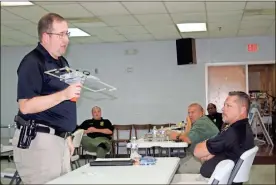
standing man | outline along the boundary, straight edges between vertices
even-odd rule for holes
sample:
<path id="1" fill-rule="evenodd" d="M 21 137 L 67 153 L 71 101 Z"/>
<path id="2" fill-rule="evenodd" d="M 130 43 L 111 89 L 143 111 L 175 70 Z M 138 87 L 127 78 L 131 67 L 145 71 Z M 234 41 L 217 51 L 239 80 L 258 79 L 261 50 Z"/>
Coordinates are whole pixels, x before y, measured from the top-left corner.
<path id="1" fill-rule="evenodd" d="M 237 162 L 241 155 L 246 151 L 254 147 L 254 138 L 252 130 L 250 125 L 248 121 L 248 113 L 250 105 L 250 98 L 246 93 L 237 91 L 238 92 L 229 92 L 228 96 L 224 104 L 223 113 L 223 121 L 230 126 L 221 131 L 218 135 L 203 142 L 198 144 L 195 148 L 194 153 L 195 156 L 203 161 L 205 161 L 202 166 L 200 171 L 201 175 L 207 178 L 210 178 L 217 164 L 221 161 L 226 159 L 230 159 Z"/>
<path id="2" fill-rule="evenodd" d="M 17 71 L 18 77 L 18 83 L 17 98 L 19 109 L 16 122 L 18 126 L 13 139 L 14 153 L 14 159 L 17 170 L 24 184 L 43 184 L 54 179 L 71 170 L 70 165 L 70 154 L 73 155 L 74 148 L 70 134 L 76 127 L 76 102 L 70 101 L 70 99 L 80 97 L 81 83 L 74 84 L 69 86 L 57 78 L 46 75 L 44 71 L 61 68 L 69 65 L 63 55 L 65 54 L 69 41 L 68 25 L 65 19 L 59 15 L 54 13 L 49 13 L 41 18 L 38 23 L 38 30 L 39 42 L 36 48 L 30 52 L 24 57 L 19 66 Z M 28 121 L 33 125 L 27 127 L 23 125 Z M 24 137 L 30 139 L 30 143 L 25 142 Z M 31 131 L 26 134 L 26 130 Z"/>
<path id="3" fill-rule="evenodd" d="M 207 107 L 208 114 L 207 116 L 214 122 L 217 127 L 218 127 L 219 131 L 221 131 L 223 126 L 221 125 L 223 125 L 222 114 L 217 112 L 217 109 L 215 104 L 211 103 L 209 103 Z"/>
<path id="4" fill-rule="evenodd" d="M 84 149 L 89 152 L 96 152 L 97 156 L 97 158 L 105 158 L 106 155 L 110 150 L 112 146 L 112 141 L 111 141 L 114 129 L 114 127 L 111 122 L 107 119 L 103 119 L 102 116 L 101 112 L 101 108 L 97 106 L 96 106 L 92 108 L 92 119 L 85 120 L 81 125 L 76 128 L 79 129 L 84 129 L 84 133 L 88 135 L 83 137 L 81 142 Z"/>

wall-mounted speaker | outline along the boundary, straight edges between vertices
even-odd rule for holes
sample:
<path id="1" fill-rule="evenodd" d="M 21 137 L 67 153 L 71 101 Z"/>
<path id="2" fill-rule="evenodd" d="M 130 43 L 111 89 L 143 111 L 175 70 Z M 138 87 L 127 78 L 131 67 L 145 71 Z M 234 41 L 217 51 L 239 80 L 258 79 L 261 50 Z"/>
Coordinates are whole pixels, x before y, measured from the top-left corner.
<path id="1" fill-rule="evenodd" d="M 197 63 L 196 56 L 196 52 L 195 39 L 193 38 L 182 38 L 184 39 L 180 39 L 176 40 L 177 58 L 177 63 L 178 65 L 195 64 Z"/>

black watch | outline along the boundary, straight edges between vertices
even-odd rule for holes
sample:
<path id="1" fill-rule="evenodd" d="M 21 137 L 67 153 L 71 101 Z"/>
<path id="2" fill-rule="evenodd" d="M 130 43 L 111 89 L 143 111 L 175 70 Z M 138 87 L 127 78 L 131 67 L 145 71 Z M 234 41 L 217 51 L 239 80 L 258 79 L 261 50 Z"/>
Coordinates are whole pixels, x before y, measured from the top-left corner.
<path id="1" fill-rule="evenodd" d="M 176 135 L 176 140 L 180 140 L 180 135 L 178 135 L 177 137 Z"/>

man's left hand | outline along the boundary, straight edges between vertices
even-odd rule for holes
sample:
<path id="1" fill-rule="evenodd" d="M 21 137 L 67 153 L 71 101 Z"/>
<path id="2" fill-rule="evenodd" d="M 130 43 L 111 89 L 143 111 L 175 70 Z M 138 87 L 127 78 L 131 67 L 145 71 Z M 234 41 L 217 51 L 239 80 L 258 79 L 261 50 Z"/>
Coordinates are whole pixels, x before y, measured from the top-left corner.
<path id="1" fill-rule="evenodd" d="M 171 141 L 172 140 L 176 140 L 176 137 L 179 136 L 179 133 L 175 131 L 171 131 L 169 136 L 170 136 Z"/>

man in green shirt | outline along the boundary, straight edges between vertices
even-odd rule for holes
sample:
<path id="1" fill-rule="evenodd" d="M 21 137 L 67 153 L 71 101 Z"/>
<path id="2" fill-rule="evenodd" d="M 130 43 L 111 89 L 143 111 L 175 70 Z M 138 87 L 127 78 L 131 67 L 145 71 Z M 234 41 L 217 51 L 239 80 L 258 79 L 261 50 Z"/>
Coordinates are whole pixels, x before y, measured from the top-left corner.
<path id="1" fill-rule="evenodd" d="M 180 140 L 189 144 L 188 150 L 185 158 L 181 159 L 181 164 L 179 169 L 177 173 L 199 173 L 200 171 L 201 163 L 198 159 L 193 156 L 194 149 L 197 144 L 215 136 L 219 133 L 219 131 L 215 124 L 206 116 L 204 115 L 204 111 L 201 105 L 197 104 L 198 103 L 194 103 L 190 105 L 189 105 L 188 109 L 187 126 L 184 133 L 180 133 L 174 131 L 170 133 L 170 138 L 173 140 Z"/>

